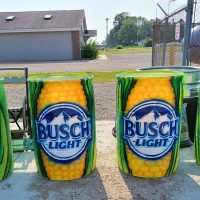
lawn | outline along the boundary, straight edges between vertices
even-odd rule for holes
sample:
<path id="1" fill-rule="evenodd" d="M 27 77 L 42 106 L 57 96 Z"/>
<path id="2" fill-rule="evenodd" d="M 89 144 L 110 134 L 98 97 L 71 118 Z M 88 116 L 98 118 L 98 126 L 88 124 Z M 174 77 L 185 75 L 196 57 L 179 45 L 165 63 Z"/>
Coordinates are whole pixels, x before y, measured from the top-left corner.
<path id="1" fill-rule="evenodd" d="M 59 76 L 60 75 L 67 75 L 71 76 L 76 75 L 88 75 L 92 74 L 94 78 L 94 82 L 112 82 L 116 81 L 115 75 L 118 73 L 122 72 L 120 71 L 92 71 L 90 72 L 86 72 L 82 73 L 76 72 L 68 72 L 62 73 L 64 72 L 50 73 L 41 73 L 33 74 L 29 74 L 29 77 L 37 77 L 35 76 L 45 77 L 53 75 Z"/>
<path id="2" fill-rule="evenodd" d="M 43 78 L 50 76 L 75 76 L 77 75 L 82 76 L 93 75 L 93 81 L 94 83 L 103 82 L 115 82 L 116 80 L 115 74 L 119 73 L 123 71 L 92 71 L 90 72 L 57 72 L 39 73 L 29 74 L 29 78 L 39 77 Z M 0 78 L 6 76 L 11 77 L 15 76 L 20 77 L 23 75 L 21 74 L 0 74 Z"/>
<path id="3" fill-rule="evenodd" d="M 150 53 L 152 52 L 152 48 L 150 47 L 141 47 L 131 46 L 133 47 L 128 46 L 130 47 L 125 47 L 122 49 L 111 48 L 107 50 L 100 50 L 99 53 L 100 55 L 104 54 L 102 55 L 107 54 L 128 54 L 143 53 Z"/>

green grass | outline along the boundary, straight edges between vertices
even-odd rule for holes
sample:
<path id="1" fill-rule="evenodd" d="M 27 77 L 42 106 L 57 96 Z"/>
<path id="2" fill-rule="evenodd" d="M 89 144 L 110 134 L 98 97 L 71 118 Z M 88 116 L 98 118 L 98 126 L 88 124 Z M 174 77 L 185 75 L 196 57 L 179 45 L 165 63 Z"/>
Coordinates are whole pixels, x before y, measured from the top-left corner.
<path id="1" fill-rule="evenodd" d="M 67 75 L 71 76 L 76 75 L 88 75 L 92 74 L 94 77 L 94 82 L 112 82 L 116 81 L 115 74 L 122 72 L 120 71 L 93 71 L 89 72 L 82 72 L 84 73 L 76 72 L 66 72 L 62 73 L 64 72 L 50 73 L 44 73 L 30 74 L 29 77 L 37 77 L 35 76 L 45 77 L 53 75 L 58 75 L 56 76 L 63 75 Z"/>
<path id="2" fill-rule="evenodd" d="M 90 74 L 94 76 L 93 80 L 95 81 L 93 82 L 112 82 L 116 81 L 115 75 L 118 73 L 123 72 L 121 71 L 92 71 L 90 72 L 81 72 L 83 73 L 77 72 L 56 72 L 49 73 L 51 72 L 45 73 L 39 73 L 29 74 L 30 79 L 31 78 L 38 77 L 45 77 L 54 75 L 56 76 L 69 75 L 67 76 L 82 75 L 90 75 Z M 8 76 L 10 77 L 14 76 L 18 76 L 19 77 L 23 75 L 18 74 L 8 74 L 4 75 L 0 74 L 0 77 Z"/>
<path id="3" fill-rule="evenodd" d="M 100 50 L 99 53 L 100 55 L 105 54 L 128 54 L 143 53 L 150 53 L 152 52 L 152 48 L 150 47 L 137 47 L 133 46 L 135 47 L 123 47 L 123 49 L 109 48 L 111 49 L 105 50 Z"/>

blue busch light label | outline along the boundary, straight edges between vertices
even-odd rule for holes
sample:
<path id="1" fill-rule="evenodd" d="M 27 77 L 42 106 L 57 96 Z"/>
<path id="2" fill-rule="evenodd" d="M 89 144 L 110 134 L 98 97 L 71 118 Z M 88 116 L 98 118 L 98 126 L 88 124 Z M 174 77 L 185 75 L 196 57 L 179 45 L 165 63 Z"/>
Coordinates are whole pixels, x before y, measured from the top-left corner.
<path id="1" fill-rule="evenodd" d="M 74 160 L 78 158 L 86 149 L 88 145 L 90 140 L 92 139 L 91 134 L 91 122 L 90 118 L 85 110 L 81 107 L 75 104 L 69 103 L 58 103 L 45 108 L 40 114 L 37 121 L 35 122 L 36 126 L 37 134 L 37 141 L 41 146 L 44 151 L 49 157 L 58 162 L 69 162 Z"/>
<path id="2" fill-rule="evenodd" d="M 123 138 L 126 140 L 129 147 L 134 153 L 143 158 L 148 159 L 158 159 L 162 157 L 168 153 L 172 149 L 175 142 L 179 137 L 179 116 L 170 104 L 161 100 L 152 100 L 148 101 L 145 101 L 132 108 L 127 115 L 123 118 L 124 124 L 124 131 Z"/>

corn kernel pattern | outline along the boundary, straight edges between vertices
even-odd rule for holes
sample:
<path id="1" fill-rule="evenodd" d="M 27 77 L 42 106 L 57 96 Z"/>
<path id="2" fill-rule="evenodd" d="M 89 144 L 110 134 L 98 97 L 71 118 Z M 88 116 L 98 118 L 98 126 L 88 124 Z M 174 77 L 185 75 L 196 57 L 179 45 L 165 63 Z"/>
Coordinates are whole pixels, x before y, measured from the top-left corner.
<path id="1" fill-rule="evenodd" d="M 170 78 L 168 77 L 165 77 L 161 78 L 138 78 L 136 83 L 132 89 L 131 90 L 127 100 L 126 109 L 126 113 L 133 107 L 137 105 L 139 103 L 146 100 L 155 99 L 161 99 L 167 102 L 173 106 L 175 106 L 175 97 L 174 90 L 170 82 Z M 129 166 L 132 172 L 132 175 L 141 177 L 152 178 L 161 177 L 165 176 L 165 175 L 170 164 L 172 151 L 170 151 L 167 155 L 162 158 L 158 160 L 146 160 L 139 157 L 131 151 L 127 145 L 126 146 L 126 153 Z"/>
<path id="2" fill-rule="evenodd" d="M 51 104 L 59 103 L 64 102 L 69 102 L 78 104 L 87 110 L 87 102 L 85 94 L 80 80 L 64 80 L 66 81 L 45 82 L 38 99 L 37 104 L 37 113 L 39 114 L 42 109 L 47 106 Z M 41 153 L 42 159 L 48 178 L 52 180 L 71 180 L 81 178 L 83 175 L 85 167 L 86 153 L 85 151 L 82 156 L 79 159 L 67 164 L 63 164 L 57 163 L 49 159 L 47 155 L 41 149 Z"/>

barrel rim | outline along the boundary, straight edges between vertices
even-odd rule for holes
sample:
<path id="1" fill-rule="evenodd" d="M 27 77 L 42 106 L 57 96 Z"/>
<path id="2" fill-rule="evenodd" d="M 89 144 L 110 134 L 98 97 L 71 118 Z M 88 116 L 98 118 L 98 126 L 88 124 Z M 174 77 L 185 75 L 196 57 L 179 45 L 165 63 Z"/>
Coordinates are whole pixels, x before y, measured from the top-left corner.
<path id="1" fill-rule="evenodd" d="M 155 78 L 170 77 L 179 76 L 184 77 L 184 73 L 175 71 L 171 71 L 155 70 L 156 71 L 148 70 L 141 71 L 137 70 L 132 70 L 134 71 L 128 71 L 119 73 L 115 75 L 117 79 L 118 78 L 134 78 L 132 77 L 141 78 L 139 77 L 144 78 L 142 77 L 147 78 Z"/>
<path id="2" fill-rule="evenodd" d="M 196 66 L 153 66 L 147 67 L 149 66 L 143 66 L 145 67 L 141 67 L 137 69 L 138 71 L 143 70 L 150 70 L 155 69 L 155 70 L 159 69 L 157 70 L 162 69 L 172 69 L 172 71 L 180 69 L 181 69 L 183 70 L 179 72 L 183 72 L 187 74 L 190 73 L 200 72 L 200 68 Z M 184 71 L 184 69 L 187 70 L 187 71 Z M 191 71 L 188 71 L 189 69 Z"/>

